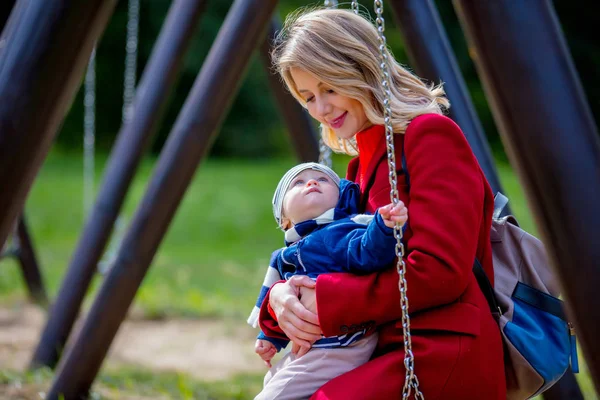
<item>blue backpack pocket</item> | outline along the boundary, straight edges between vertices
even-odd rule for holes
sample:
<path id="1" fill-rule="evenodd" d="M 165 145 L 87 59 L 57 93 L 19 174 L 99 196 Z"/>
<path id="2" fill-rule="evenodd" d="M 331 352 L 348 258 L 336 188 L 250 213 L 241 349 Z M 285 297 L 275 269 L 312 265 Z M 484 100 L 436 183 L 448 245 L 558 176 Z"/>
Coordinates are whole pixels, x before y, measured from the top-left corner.
<path id="1" fill-rule="evenodd" d="M 562 309 L 562 302 L 558 299 L 520 282 L 516 286 L 512 298 L 514 306 L 512 320 L 507 322 L 503 330 L 504 334 L 514 347 L 540 376 L 543 380 L 542 386 L 538 389 L 538 393 L 545 390 L 558 380 L 569 366 L 571 359 L 571 336 Z M 573 370 L 577 369 L 575 364 Z"/>

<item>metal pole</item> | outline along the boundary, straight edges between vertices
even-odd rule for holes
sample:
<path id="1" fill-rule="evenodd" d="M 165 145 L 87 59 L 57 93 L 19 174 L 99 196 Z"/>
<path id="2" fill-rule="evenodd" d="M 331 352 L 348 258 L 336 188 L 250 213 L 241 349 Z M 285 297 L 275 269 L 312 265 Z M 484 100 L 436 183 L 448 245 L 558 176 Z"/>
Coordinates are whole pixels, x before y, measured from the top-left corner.
<path id="1" fill-rule="evenodd" d="M 4 243 L 13 223 L 22 211 L 26 196 L 57 132 L 59 126 L 74 97 L 93 46 L 103 30 L 116 4 L 116 0 L 91 0 L 87 1 L 65 0 L 41 1 L 21 0 L 16 3 L 0 39 L 0 130 L 0 187 L 3 191 L 0 201 L 0 243 Z"/>
<path id="2" fill-rule="evenodd" d="M 253 51 L 261 41 L 277 0 L 236 0 L 229 11 L 202 69 L 162 151 L 153 178 L 125 237 L 114 265 L 110 271 L 73 346 L 59 364 L 57 375 L 47 398 L 56 399 L 61 395 L 68 399 L 80 397 L 87 394 L 114 337 L 126 313 L 200 161 L 209 149 L 237 89 Z"/>
<path id="3" fill-rule="evenodd" d="M 444 88 L 451 103 L 450 116 L 462 129 L 484 173 L 494 192 L 503 192 L 490 149 L 483 128 L 474 108 L 468 91 L 443 26 L 438 12 L 432 0 L 391 0 L 390 2 L 403 37 L 408 55 L 418 74 L 432 82 L 444 81 Z"/>
<path id="4" fill-rule="evenodd" d="M 597 292 L 600 285 L 600 248 L 598 244 L 597 229 L 600 224 L 597 202 L 600 197 L 600 146 L 597 130 L 553 8 L 549 0 L 515 2 L 511 0 L 482 1 L 474 0 L 455 0 L 454 4 L 475 54 L 475 60 L 509 156 L 519 175 L 539 229 L 563 288 L 568 308 L 575 321 L 584 354 L 597 389 L 600 393 L 600 299 Z"/>
<path id="5" fill-rule="evenodd" d="M 4 1 L 0 3 L 0 33 L 1 33 L 9 17 L 13 7 L 15 3 L 15 0 L 4 0 Z"/>
<path id="6" fill-rule="evenodd" d="M 302 162 L 317 161 L 319 157 L 319 146 L 317 138 L 318 134 L 314 128 L 310 117 L 306 111 L 293 97 L 287 90 L 278 75 L 274 73 L 271 68 L 272 64 L 270 52 L 272 48 L 271 44 L 275 38 L 277 33 L 281 28 L 281 24 L 274 18 L 270 24 L 268 33 L 266 39 L 262 44 L 260 50 L 260 55 L 267 74 L 269 84 L 274 95 L 278 106 L 283 117 L 295 151 L 299 160 Z"/>
<path id="7" fill-rule="evenodd" d="M 45 290 L 42 277 L 39 266 L 34 253 L 32 241 L 28 232 L 24 215 L 20 215 L 17 226 L 18 248 L 17 256 L 20 264 L 24 279 L 26 283 L 32 300 L 45 307 L 49 304 L 48 297 Z"/>
<path id="8" fill-rule="evenodd" d="M 54 367 L 67 340 L 95 271 L 110 236 L 113 226 L 140 161 L 150 143 L 168 99 L 168 94 L 174 83 L 181 66 L 182 61 L 206 4 L 206 0 L 176 0 L 171 7 L 139 85 L 134 105 L 135 112 L 129 122 L 122 126 L 106 168 L 105 177 L 93 209 L 88 219 L 74 254 L 31 363 L 31 367 L 44 366 Z"/>

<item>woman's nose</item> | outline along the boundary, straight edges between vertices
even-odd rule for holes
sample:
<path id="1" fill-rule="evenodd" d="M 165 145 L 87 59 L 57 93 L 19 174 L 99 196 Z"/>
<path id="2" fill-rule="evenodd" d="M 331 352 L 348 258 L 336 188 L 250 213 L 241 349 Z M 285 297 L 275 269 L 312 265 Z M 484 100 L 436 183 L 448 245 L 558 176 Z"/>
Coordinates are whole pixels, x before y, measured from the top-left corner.
<path id="1" fill-rule="evenodd" d="M 331 111 L 331 105 L 325 100 L 319 99 L 321 100 L 317 100 L 317 112 L 319 117 L 323 118 L 327 116 Z"/>

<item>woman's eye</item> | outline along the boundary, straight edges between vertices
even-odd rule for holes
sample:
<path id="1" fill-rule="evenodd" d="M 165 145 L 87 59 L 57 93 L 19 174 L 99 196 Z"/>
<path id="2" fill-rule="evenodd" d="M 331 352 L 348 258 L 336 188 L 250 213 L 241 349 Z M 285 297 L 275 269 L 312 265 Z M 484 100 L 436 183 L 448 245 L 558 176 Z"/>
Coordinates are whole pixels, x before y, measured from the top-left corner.
<path id="1" fill-rule="evenodd" d="M 314 96 L 312 96 L 306 99 L 306 103 L 309 103 L 313 101 L 314 100 Z"/>
<path id="2" fill-rule="evenodd" d="M 328 89 L 326 92 L 330 94 L 332 94 L 336 92 L 332 89 Z"/>

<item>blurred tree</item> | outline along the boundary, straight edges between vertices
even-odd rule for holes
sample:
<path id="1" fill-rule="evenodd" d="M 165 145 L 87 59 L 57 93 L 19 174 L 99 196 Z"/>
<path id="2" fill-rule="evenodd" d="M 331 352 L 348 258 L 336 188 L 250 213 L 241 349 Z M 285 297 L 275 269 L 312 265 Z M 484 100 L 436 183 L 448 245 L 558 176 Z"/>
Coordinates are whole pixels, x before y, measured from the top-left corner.
<path id="1" fill-rule="evenodd" d="M 254 57 L 212 150 L 212 156 L 259 157 L 268 154 L 292 154 L 284 126 L 266 81 L 266 71 L 258 57 Z M 109 151 L 121 125 L 121 115 L 127 15 L 127 0 L 121 0 L 98 46 L 96 62 L 97 74 L 97 146 L 100 151 Z M 600 47 L 594 40 L 594 13 L 582 13 L 576 2 L 565 0 L 556 0 L 554 4 L 581 79 L 597 123 L 600 115 L 600 95 L 593 89 L 598 87 L 600 78 L 595 72 L 600 68 Z M 177 84 L 172 92 L 170 102 L 153 147 L 155 153 L 160 150 L 206 57 L 233 0 L 208 0 L 208 6 L 192 44 Z M 494 122 L 466 45 L 463 34 L 450 0 L 435 0 L 444 25 L 478 113 L 494 152 L 502 157 L 503 151 Z M 148 60 L 171 2 L 160 0 L 141 0 L 138 75 L 139 79 Z M 83 98 L 80 90 L 67 116 L 58 139 L 58 145 L 64 148 L 79 151 L 82 145 L 83 127 Z M 388 42 L 396 58 L 403 64 L 408 63 L 403 44 L 403 39 L 396 28 L 391 11 L 387 6 L 386 13 L 386 29 Z M 287 15 L 302 6 L 320 6 L 322 1 L 280 0 L 279 16 L 283 21 Z M 362 8 L 372 14 L 372 2 L 360 1 Z"/>

